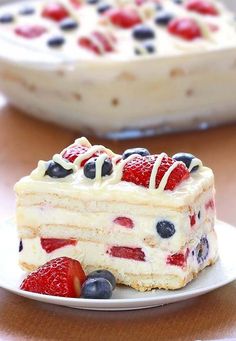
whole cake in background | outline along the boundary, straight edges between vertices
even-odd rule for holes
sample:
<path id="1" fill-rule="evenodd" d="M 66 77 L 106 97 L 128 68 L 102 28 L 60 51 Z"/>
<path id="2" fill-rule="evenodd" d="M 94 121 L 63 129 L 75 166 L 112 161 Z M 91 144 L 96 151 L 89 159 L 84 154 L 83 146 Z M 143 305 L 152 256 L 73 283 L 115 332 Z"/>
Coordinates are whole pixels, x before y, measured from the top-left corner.
<path id="1" fill-rule="evenodd" d="M 214 178 L 212 170 L 203 166 L 201 161 L 191 154 L 179 153 L 170 157 L 164 153 L 151 155 L 146 148 L 127 149 L 121 156 L 100 145 L 92 146 L 86 138 L 81 138 L 48 161 L 39 161 L 38 166 L 30 175 L 21 179 L 15 186 L 17 197 L 17 226 L 20 240 L 19 259 L 21 267 L 27 271 L 33 270 L 52 259 L 65 256 L 79 260 L 87 273 L 99 269 L 107 269 L 113 273 L 118 283 L 127 285 L 141 291 L 150 290 L 154 288 L 175 289 L 183 287 L 195 277 L 205 267 L 214 263 L 217 258 L 217 243 L 215 229 Z"/>

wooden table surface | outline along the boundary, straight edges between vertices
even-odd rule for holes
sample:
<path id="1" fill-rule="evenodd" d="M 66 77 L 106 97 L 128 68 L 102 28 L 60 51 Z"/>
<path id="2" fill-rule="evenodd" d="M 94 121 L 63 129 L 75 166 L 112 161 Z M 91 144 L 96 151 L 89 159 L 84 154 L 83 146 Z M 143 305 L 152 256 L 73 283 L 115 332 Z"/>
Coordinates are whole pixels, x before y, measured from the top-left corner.
<path id="1" fill-rule="evenodd" d="M 78 310 L 45 304 L 25 299 L 0 289 L 0 340 L 147 340 L 173 340 L 190 341 L 195 340 L 236 339 L 236 281 L 222 288 L 205 295 L 183 302 L 145 310 L 120 312 L 99 312 Z M 14 214 L 14 195 L 12 187 L 19 178 L 29 173 L 36 165 L 39 159 L 50 159 L 52 155 L 71 143 L 79 134 L 47 123 L 41 122 L 23 115 L 7 105 L 0 96 L 0 215 L 2 220 Z M 201 158 L 205 164 L 213 168 L 216 178 L 218 217 L 223 220 L 236 225 L 236 209 L 235 205 L 236 191 L 236 124 L 213 129 L 208 131 L 169 135 L 138 140 L 115 142 L 94 138 L 90 139 L 92 143 L 104 143 L 118 153 L 130 146 L 145 146 L 153 152 L 165 151 L 171 154 L 180 151 L 189 151 Z"/>

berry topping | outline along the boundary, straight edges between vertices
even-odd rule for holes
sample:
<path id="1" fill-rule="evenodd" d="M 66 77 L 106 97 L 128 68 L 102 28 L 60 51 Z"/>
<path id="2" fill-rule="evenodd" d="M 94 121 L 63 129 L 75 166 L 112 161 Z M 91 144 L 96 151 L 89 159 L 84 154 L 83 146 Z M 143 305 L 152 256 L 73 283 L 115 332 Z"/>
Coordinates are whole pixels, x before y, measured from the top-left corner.
<path id="1" fill-rule="evenodd" d="M 167 259 L 166 263 L 170 265 L 173 265 L 182 267 L 186 265 L 186 256 L 182 253 L 175 253 L 177 254 L 169 255 L 167 258 Z"/>
<path id="2" fill-rule="evenodd" d="M 12 14 L 8 13 L 1 15 L 0 18 L 0 23 L 4 24 L 11 23 L 14 21 L 14 16 Z"/>
<path id="3" fill-rule="evenodd" d="M 149 39 L 153 39 L 155 37 L 155 33 L 152 29 L 147 26 L 143 25 L 137 25 L 133 30 L 132 34 L 134 38 L 135 39 L 140 41 Z"/>
<path id="4" fill-rule="evenodd" d="M 168 32 L 179 37 L 186 40 L 191 40 L 202 37 L 201 29 L 195 20 L 190 18 L 181 18 L 183 19 L 176 18 L 178 19 L 173 19 L 168 25 Z"/>
<path id="5" fill-rule="evenodd" d="M 107 279 L 103 278 L 98 278 L 94 279 L 92 278 L 88 278 L 84 283 L 82 287 L 81 296 L 81 297 L 91 299 L 107 299 L 111 298 L 112 294 L 112 286 L 110 282 Z"/>
<path id="6" fill-rule="evenodd" d="M 208 15 L 217 16 L 219 13 L 216 7 L 210 2 L 206 0 L 188 0 L 185 5 L 185 6 L 189 11 L 193 11 L 199 13 L 203 15 Z"/>
<path id="7" fill-rule="evenodd" d="M 21 290 L 28 291 L 41 294 L 57 296 L 68 297 L 80 297 L 81 293 L 81 287 L 84 282 L 86 278 L 85 274 L 82 268 L 80 263 L 76 260 L 66 257 L 61 257 L 52 260 L 40 267 L 35 271 L 29 274 L 25 280 L 22 283 L 20 287 Z"/>
<path id="8" fill-rule="evenodd" d="M 132 182 L 134 184 L 148 188 L 153 167 L 159 155 L 149 155 L 144 157 L 140 156 L 135 157 L 134 159 L 126 163 L 123 169 L 122 181 Z M 169 176 L 166 184 L 164 190 L 172 190 L 184 180 L 189 177 L 189 172 L 184 164 L 178 164 L 172 171 Z M 164 156 L 159 167 L 157 172 L 155 184 L 155 188 L 158 188 L 161 181 L 164 175 L 173 164 L 176 161 L 171 158 L 167 156 Z"/>
<path id="9" fill-rule="evenodd" d="M 199 244 L 197 245 L 196 250 L 197 260 L 200 265 L 203 261 L 204 262 L 208 255 L 209 251 L 209 243 L 206 237 L 202 237 Z"/>
<path id="10" fill-rule="evenodd" d="M 114 276 L 110 271 L 102 269 L 91 272 L 91 273 L 88 274 L 87 279 L 93 279 L 102 278 L 107 280 L 111 283 L 113 291 L 115 289 L 116 285 L 116 280 Z"/>
<path id="11" fill-rule="evenodd" d="M 151 155 L 150 154 L 150 152 L 145 148 L 132 148 L 125 150 L 123 154 L 122 155 L 122 159 L 126 159 L 127 158 L 131 155 L 136 154 L 143 156 Z"/>
<path id="12" fill-rule="evenodd" d="M 111 246 L 107 252 L 107 253 L 113 257 L 121 258 L 130 259 L 137 261 L 145 261 L 145 254 L 142 250 L 141 248 L 125 247 L 115 246 Z"/>
<path id="13" fill-rule="evenodd" d="M 75 246 L 77 242 L 75 241 L 77 240 L 69 239 L 65 239 L 47 238 L 41 238 L 41 245 L 44 250 L 48 253 L 50 253 L 57 249 L 62 248 L 62 247 L 71 245 Z"/>
<path id="14" fill-rule="evenodd" d="M 116 218 L 115 218 L 113 222 L 116 224 L 120 225 L 127 228 L 132 228 L 134 227 L 134 223 L 133 223 L 132 219 L 131 219 L 127 217 L 118 217 Z"/>
<path id="15" fill-rule="evenodd" d="M 42 12 L 42 16 L 46 18 L 50 19 L 54 21 L 60 21 L 70 15 L 66 8 L 62 5 L 60 3 L 54 2 L 49 2 L 44 8 Z"/>
<path id="16" fill-rule="evenodd" d="M 98 13 L 102 14 L 109 10 L 110 8 L 111 10 L 111 5 L 104 3 L 102 3 L 98 5 L 97 10 Z"/>
<path id="17" fill-rule="evenodd" d="M 192 160 L 196 159 L 197 158 L 193 155 L 189 153 L 178 153 L 174 155 L 173 154 L 172 158 L 178 161 L 182 161 L 186 166 L 189 170 Z M 192 173 L 193 172 L 197 171 L 199 169 L 199 165 L 197 165 L 193 167 L 190 172 Z"/>
<path id="18" fill-rule="evenodd" d="M 162 220 L 157 222 L 156 227 L 157 232 L 163 239 L 167 239 L 171 237 L 175 234 L 175 228 L 174 224 L 166 220 Z"/>
<path id="19" fill-rule="evenodd" d="M 78 22 L 75 20 L 71 18 L 67 18 L 63 20 L 60 23 L 60 28 L 64 31 L 70 31 L 76 29 L 78 26 Z"/>
<path id="20" fill-rule="evenodd" d="M 144 42 L 142 46 L 139 46 L 135 48 L 135 51 L 134 51 L 136 55 L 150 54 L 152 54 L 156 52 L 156 49 L 154 45 L 150 42 Z"/>
<path id="21" fill-rule="evenodd" d="M 21 8 L 19 12 L 20 15 L 25 15 L 25 16 L 34 14 L 35 12 L 35 8 L 30 6 L 25 6 Z"/>
<path id="22" fill-rule="evenodd" d="M 136 25 L 141 23 L 141 19 L 137 11 L 133 9 L 123 8 L 121 9 L 111 9 L 105 12 L 105 14 L 109 19 L 113 25 L 126 29 L 128 29 Z"/>
<path id="23" fill-rule="evenodd" d="M 61 47 L 65 42 L 65 41 L 64 37 L 60 36 L 56 36 L 51 38 L 47 41 L 48 46 L 53 47 Z"/>
<path id="24" fill-rule="evenodd" d="M 78 156 L 87 152 L 89 148 L 85 146 L 78 145 L 74 145 L 70 147 L 69 147 L 63 152 L 62 157 L 72 163 L 75 161 Z M 86 162 L 89 158 L 82 161 L 80 166 L 82 167 Z M 97 156 L 96 154 L 95 156 Z"/>
<path id="25" fill-rule="evenodd" d="M 48 167 L 46 171 L 45 175 L 47 175 L 53 178 L 63 178 L 73 173 L 73 170 L 71 169 L 68 170 L 64 168 L 59 164 L 51 160 L 51 161 L 48 162 Z"/>
<path id="26" fill-rule="evenodd" d="M 43 35 L 47 31 L 45 27 L 37 25 L 24 25 L 22 26 L 16 27 L 14 31 L 17 35 L 27 39 L 30 39 L 37 38 Z"/>
<path id="27" fill-rule="evenodd" d="M 194 214 L 189 217 L 190 219 L 190 223 L 191 227 L 195 225 L 196 223 L 196 214 Z"/>
<path id="28" fill-rule="evenodd" d="M 106 52 L 113 52 L 113 44 L 114 40 L 112 36 L 108 36 L 103 33 L 97 31 L 93 31 L 90 36 L 82 37 L 80 37 L 78 42 L 80 46 L 89 50 L 99 55 L 101 55 L 105 53 Z"/>
<path id="29" fill-rule="evenodd" d="M 69 0 L 69 1 L 74 8 L 77 9 L 81 7 L 81 0 Z"/>
<path id="30" fill-rule="evenodd" d="M 23 245 L 22 238 L 19 243 L 19 251 L 20 253 L 23 249 Z"/>
<path id="31" fill-rule="evenodd" d="M 159 25 L 165 26 L 169 24 L 168 23 L 174 18 L 174 15 L 171 13 L 164 10 L 163 10 L 159 12 L 158 13 L 155 18 L 155 23 Z"/>
<path id="32" fill-rule="evenodd" d="M 97 158 L 92 158 L 86 162 L 84 166 L 84 176 L 87 178 L 91 179 L 95 179 L 96 175 Z M 109 158 L 106 158 L 103 163 L 101 170 L 102 170 L 101 175 L 103 177 L 109 175 L 111 175 L 113 171 L 113 167 L 112 162 Z"/>

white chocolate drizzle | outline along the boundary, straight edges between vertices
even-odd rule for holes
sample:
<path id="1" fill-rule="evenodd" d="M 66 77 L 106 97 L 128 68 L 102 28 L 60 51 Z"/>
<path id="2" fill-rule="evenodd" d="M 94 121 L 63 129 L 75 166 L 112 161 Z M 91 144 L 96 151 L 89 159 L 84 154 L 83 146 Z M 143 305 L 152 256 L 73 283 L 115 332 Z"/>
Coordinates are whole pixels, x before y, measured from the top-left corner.
<path id="1" fill-rule="evenodd" d="M 191 172 L 193 168 L 197 166 L 202 167 L 202 165 L 203 165 L 201 160 L 197 158 L 193 158 L 191 161 L 191 162 L 188 169 L 189 169 L 189 172 Z"/>
<path id="2" fill-rule="evenodd" d="M 41 160 L 38 163 L 38 164 L 37 168 L 32 171 L 30 175 L 31 178 L 35 180 L 37 180 L 42 179 L 45 175 L 45 173 L 47 169 L 47 164 L 49 164 L 45 161 Z"/>
<path id="3" fill-rule="evenodd" d="M 158 157 L 155 162 L 151 173 L 149 185 L 149 189 L 155 189 L 156 187 L 156 178 L 158 171 L 159 168 L 164 157 L 168 156 L 167 155 L 166 153 L 161 153 Z"/>
<path id="4" fill-rule="evenodd" d="M 173 163 L 166 172 L 162 178 L 159 185 L 157 190 L 160 191 L 164 191 L 165 188 L 168 181 L 169 177 L 172 172 L 179 164 L 184 164 L 180 161 L 177 161 Z"/>
<path id="5" fill-rule="evenodd" d="M 107 157 L 107 155 L 105 154 L 101 154 L 97 159 L 95 165 L 96 172 L 95 175 L 95 181 L 101 181 L 102 177 L 102 167 L 104 162 Z"/>
<path id="6" fill-rule="evenodd" d="M 53 159 L 53 161 L 57 163 L 63 167 L 63 168 L 67 170 L 71 170 L 72 168 L 73 172 L 76 172 L 77 170 L 77 166 L 73 163 L 70 162 L 63 158 L 61 154 L 55 154 L 52 159 Z"/>

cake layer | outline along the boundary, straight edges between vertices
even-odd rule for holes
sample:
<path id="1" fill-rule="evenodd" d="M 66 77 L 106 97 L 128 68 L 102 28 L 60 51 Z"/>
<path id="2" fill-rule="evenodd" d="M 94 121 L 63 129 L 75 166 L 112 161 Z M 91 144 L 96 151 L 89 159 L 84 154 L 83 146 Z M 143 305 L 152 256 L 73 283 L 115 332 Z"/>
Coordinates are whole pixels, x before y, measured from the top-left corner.
<path id="1" fill-rule="evenodd" d="M 96 243 L 80 240 L 74 245 L 65 246 L 48 253 L 42 247 L 39 237 L 28 239 L 23 239 L 22 242 L 23 249 L 20 253 L 20 264 L 27 271 L 32 270 L 43 264 L 48 260 L 62 256 L 68 256 L 79 260 L 87 271 L 103 268 L 108 269 L 114 273 L 120 283 L 129 285 L 139 290 L 148 290 L 152 288 L 164 288 L 175 289 L 184 285 L 189 281 L 202 269 L 208 265 L 214 263 L 217 258 L 217 253 L 216 236 L 213 230 L 197 239 L 193 240 L 185 246 L 185 248 L 175 255 L 171 254 L 167 251 L 163 251 L 157 248 L 154 249 L 146 246 L 141 247 L 145 255 L 144 259 L 140 260 L 128 259 L 112 255 L 112 245 L 108 246 L 101 243 Z"/>

